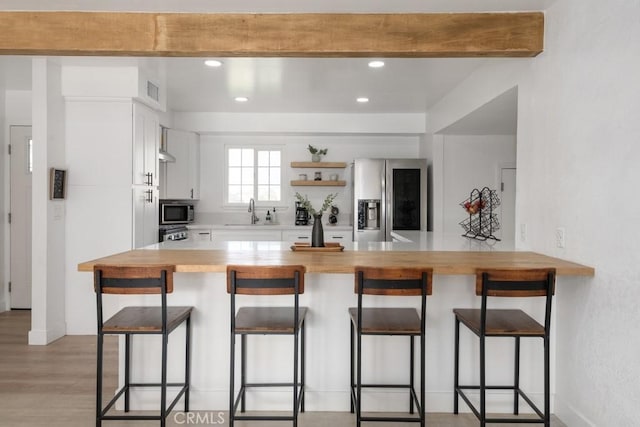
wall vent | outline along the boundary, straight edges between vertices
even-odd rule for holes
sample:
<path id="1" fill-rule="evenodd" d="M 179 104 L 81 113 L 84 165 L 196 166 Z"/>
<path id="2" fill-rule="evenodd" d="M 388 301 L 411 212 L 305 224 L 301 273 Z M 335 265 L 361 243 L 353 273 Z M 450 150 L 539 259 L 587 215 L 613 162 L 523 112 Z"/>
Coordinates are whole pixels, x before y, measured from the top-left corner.
<path id="1" fill-rule="evenodd" d="M 152 99 L 158 102 L 159 102 L 159 87 L 149 81 L 147 81 L 147 95 Z"/>

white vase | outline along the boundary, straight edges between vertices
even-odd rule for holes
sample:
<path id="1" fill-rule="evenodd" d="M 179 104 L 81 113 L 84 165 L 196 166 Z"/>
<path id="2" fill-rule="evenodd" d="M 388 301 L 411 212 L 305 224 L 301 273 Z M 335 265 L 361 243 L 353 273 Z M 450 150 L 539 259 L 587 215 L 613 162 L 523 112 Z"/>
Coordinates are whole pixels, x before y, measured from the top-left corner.
<path id="1" fill-rule="evenodd" d="M 312 162 L 320 162 L 321 160 L 321 159 L 320 155 L 316 153 L 317 154 L 312 154 Z"/>

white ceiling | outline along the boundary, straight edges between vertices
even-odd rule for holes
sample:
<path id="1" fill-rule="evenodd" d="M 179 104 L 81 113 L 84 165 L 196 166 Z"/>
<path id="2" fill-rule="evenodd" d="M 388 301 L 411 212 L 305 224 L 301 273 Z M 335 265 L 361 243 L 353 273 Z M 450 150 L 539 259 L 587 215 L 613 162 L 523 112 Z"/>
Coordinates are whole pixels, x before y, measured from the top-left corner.
<path id="1" fill-rule="evenodd" d="M 60 58 L 62 64 L 113 65 L 152 63 L 166 70 L 169 108 L 175 111 L 246 112 L 371 113 L 424 113 L 448 92 L 454 88 L 481 64 L 494 59 L 453 58 L 449 59 L 385 59 L 386 66 L 380 69 L 367 68 L 368 58 L 315 59 L 308 58 L 220 58 L 225 64 L 220 68 L 204 67 L 202 58 L 76 58 Z M 284 0 L 246 0 L 241 2 L 236 0 L 116 0 L 108 2 L 97 0 L 2 0 L 1 10 L 110 10 L 133 11 L 224 12 L 465 12 L 544 10 L 557 0 L 394 0 Z M 451 127 L 446 132 L 469 132 L 471 127 L 489 124 L 504 131 L 513 122 L 512 115 L 503 114 L 506 105 L 514 105 L 512 101 L 502 99 L 500 106 L 487 104 L 485 113 L 480 112 Z M 11 89 L 30 89 L 30 57 L 0 57 L 0 84 Z M 248 96 L 250 102 L 239 104 L 232 99 L 237 96 Z M 371 98 L 368 104 L 355 103 L 355 98 L 362 96 Z"/>
<path id="2" fill-rule="evenodd" d="M 467 115 L 438 133 L 454 135 L 515 135 L 517 130 L 517 88 L 512 88 Z"/>

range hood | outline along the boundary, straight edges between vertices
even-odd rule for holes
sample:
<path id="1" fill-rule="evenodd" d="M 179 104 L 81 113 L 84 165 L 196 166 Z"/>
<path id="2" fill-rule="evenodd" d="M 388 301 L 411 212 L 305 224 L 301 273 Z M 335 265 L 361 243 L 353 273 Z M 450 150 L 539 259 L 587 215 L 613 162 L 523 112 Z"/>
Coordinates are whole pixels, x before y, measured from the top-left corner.
<path id="1" fill-rule="evenodd" d="M 160 148 L 158 154 L 158 158 L 160 162 L 175 162 L 176 158 L 172 155 L 166 151 L 167 138 L 167 134 L 168 128 L 161 126 L 161 141 Z"/>

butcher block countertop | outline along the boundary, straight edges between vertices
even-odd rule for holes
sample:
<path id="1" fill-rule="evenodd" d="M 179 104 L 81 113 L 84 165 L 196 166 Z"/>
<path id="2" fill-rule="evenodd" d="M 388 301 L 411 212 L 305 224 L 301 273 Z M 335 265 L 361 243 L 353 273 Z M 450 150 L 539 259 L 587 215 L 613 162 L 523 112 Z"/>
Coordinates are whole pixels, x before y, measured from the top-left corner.
<path id="1" fill-rule="evenodd" d="M 358 248 L 358 244 L 346 244 L 344 252 L 295 252 L 290 249 L 290 243 L 280 242 L 229 242 L 225 244 L 201 243 L 184 241 L 177 245 L 161 244 L 143 249 L 129 251 L 85 262 L 78 265 L 78 271 L 92 271 L 95 264 L 103 264 L 129 266 L 152 265 L 175 265 L 177 272 L 225 272 L 227 264 L 262 265 L 295 264 L 305 265 L 308 273 L 354 273 L 354 266 L 431 267 L 434 273 L 440 275 L 474 275 L 477 268 L 524 268 L 555 267 L 558 275 L 575 276 L 594 276 L 595 270 L 591 267 L 532 252 L 488 249 L 484 250 L 422 250 L 396 243 L 362 247 Z"/>

